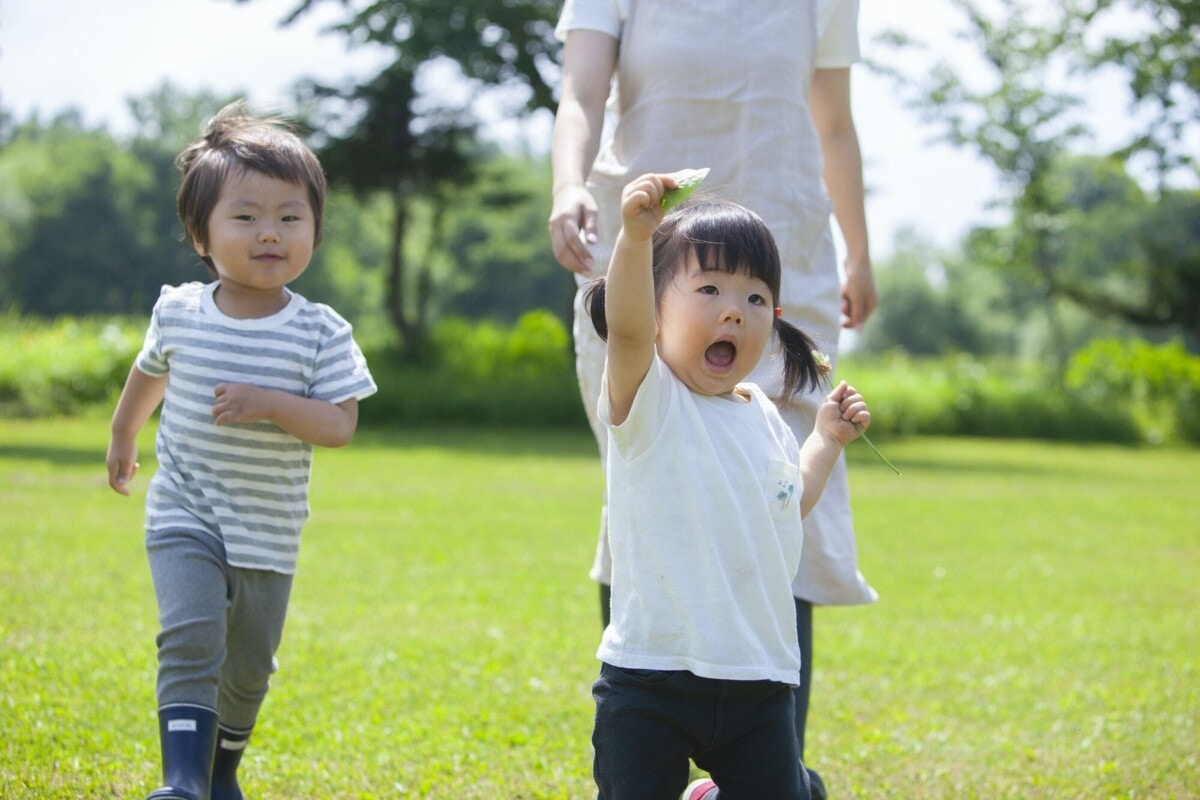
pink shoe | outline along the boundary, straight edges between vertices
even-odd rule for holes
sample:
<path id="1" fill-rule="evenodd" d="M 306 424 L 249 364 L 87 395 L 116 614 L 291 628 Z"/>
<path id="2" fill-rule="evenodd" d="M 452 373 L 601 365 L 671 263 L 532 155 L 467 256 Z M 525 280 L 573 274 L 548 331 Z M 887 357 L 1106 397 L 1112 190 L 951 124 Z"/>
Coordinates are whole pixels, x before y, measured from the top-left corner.
<path id="1" fill-rule="evenodd" d="M 717 800 L 718 794 L 718 790 L 716 784 L 710 779 L 700 779 L 689 784 L 681 796 L 679 800 Z"/>

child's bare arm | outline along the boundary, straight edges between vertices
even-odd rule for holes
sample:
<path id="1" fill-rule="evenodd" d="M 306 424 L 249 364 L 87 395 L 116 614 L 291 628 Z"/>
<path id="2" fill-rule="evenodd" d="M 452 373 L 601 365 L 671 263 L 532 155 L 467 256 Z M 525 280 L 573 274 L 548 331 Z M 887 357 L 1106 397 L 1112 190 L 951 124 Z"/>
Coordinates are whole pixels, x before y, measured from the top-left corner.
<path id="1" fill-rule="evenodd" d="M 126 496 L 130 494 L 127 485 L 138 471 L 136 436 L 162 400 L 165 392 L 167 380 L 166 376 L 154 377 L 143 372 L 135 366 L 131 369 L 114 413 L 111 424 L 111 436 L 106 457 L 109 484 L 112 489 Z"/>
<path id="2" fill-rule="evenodd" d="M 813 432 L 809 435 L 801 447 L 800 468 L 803 481 L 803 491 L 801 499 L 801 516 L 806 517 L 822 494 L 835 463 L 844 446 L 859 436 L 870 425 L 870 415 L 865 401 L 855 389 L 842 381 L 824 399 L 818 410 Z"/>
<path id="3" fill-rule="evenodd" d="M 626 185 L 622 198 L 622 229 L 618 236 L 606 281 L 605 294 L 606 319 L 608 329 L 606 374 L 613 424 L 620 424 L 627 416 L 637 391 L 651 364 L 655 348 L 656 308 L 652 267 L 651 238 L 663 215 L 660 203 L 665 188 L 674 188 L 674 182 L 669 176 L 645 175 Z"/>
<path id="4" fill-rule="evenodd" d="M 352 398 L 336 404 L 327 401 L 303 397 L 279 390 L 238 383 L 223 383 L 216 386 L 214 391 L 213 418 L 218 425 L 267 421 L 273 423 L 286 432 L 310 444 L 328 447 L 340 447 L 349 442 L 355 433 L 358 415 L 358 401 Z"/>

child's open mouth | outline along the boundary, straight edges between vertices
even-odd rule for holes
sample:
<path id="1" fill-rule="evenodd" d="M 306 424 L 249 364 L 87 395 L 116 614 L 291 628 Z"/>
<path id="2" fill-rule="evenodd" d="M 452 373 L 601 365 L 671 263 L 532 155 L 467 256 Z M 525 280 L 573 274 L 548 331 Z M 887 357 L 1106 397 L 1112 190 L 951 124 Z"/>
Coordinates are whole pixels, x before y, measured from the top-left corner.
<path id="1" fill-rule="evenodd" d="M 733 342 L 727 341 L 718 341 L 709 346 L 705 353 L 705 360 L 711 365 L 718 368 L 727 368 L 732 364 L 736 356 L 736 347 Z"/>

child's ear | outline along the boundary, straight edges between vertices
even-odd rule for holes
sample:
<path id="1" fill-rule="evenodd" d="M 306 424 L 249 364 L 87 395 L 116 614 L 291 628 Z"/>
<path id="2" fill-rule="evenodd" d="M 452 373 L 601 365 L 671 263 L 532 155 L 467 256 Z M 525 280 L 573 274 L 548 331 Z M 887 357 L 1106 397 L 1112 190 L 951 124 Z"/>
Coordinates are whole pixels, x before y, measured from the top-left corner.
<path id="1" fill-rule="evenodd" d="M 201 242 L 197 241 L 192 242 L 194 248 L 198 255 L 202 258 L 206 258 L 208 255 L 204 246 Z"/>

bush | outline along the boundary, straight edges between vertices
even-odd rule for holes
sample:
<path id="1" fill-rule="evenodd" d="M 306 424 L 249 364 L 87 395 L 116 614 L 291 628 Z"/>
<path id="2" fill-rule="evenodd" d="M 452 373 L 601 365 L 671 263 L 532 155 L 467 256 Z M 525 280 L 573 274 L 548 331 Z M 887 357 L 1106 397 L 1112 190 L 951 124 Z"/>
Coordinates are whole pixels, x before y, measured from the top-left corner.
<path id="1" fill-rule="evenodd" d="M 35 417 L 74 414 L 86 408 L 115 400 L 142 342 L 145 322 L 124 318 L 61 318 L 49 321 L 23 319 L 14 313 L 0 315 L 0 346 L 5 354 L 0 363 L 0 417 Z"/>
<path id="2" fill-rule="evenodd" d="M 1177 436 L 1188 442 L 1200 442 L 1200 358 L 1187 352 L 1179 340 L 1157 345 L 1141 340 L 1104 339 L 1095 341 L 1073 355 L 1068 366 L 1067 381 L 1070 386 L 1093 402 L 1129 408 L 1151 442 L 1159 442 Z"/>
<path id="3" fill-rule="evenodd" d="M 872 409 L 872 439 L 888 434 L 963 435 L 1005 438 L 1029 438 L 1084 442 L 1137 443 L 1142 437 L 1134 420 L 1122 406 L 1095 401 L 1084 393 L 1057 389 L 1051 375 L 1036 367 L 1015 365 L 1003 360 L 981 361 L 967 354 L 933 359 L 914 359 L 898 351 L 881 357 L 864 357 L 854 353 L 847 354 L 840 362 L 837 379 L 845 379 L 862 391 Z"/>
<path id="4" fill-rule="evenodd" d="M 574 426 L 587 424 L 576 382 L 570 336 L 560 320 L 548 311 L 527 312 L 511 328 L 492 322 L 473 323 L 462 319 L 448 319 L 435 324 L 431 337 L 434 354 L 427 365 L 402 362 L 393 349 L 367 353 L 368 362 L 381 392 L 360 405 L 360 418 L 367 423 L 408 426 L 447 423 L 461 424 Z"/>
<path id="5" fill-rule="evenodd" d="M 1049 372 L 1036 366 L 964 355 L 917 359 L 899 352 L 875 357 L 851 351 L 842 358 L 837 373 L 863 391 L 872 406 L 872 439 L 884 442 L 890 433 L 1128 443 L 1173 441 L 1200 442 L 1200 360 L 1176 342 L 1157 346 L 1141 341 L 1106 340 L 1091 344 L 1072 358 L 1064 389 Z M 421 364 L 406 362 L 387 346 L 368 348 L 367 359 L 381 391 L 359 406 L 363 425 L 406 427 L 445 425 L 585 427 L 586 419 L 576 383 L 570 335 L 561 321 L 548 311 L 533 311 L 511 325 L 451 318 L 435 323 L 430 335 L 431 356 Z M 0 362 L 0 416 L 25 417 L 74 414 L 92 408 L 110 411 L 141 343 L 145 320 L 127 318 L 35 320 L 0 314 L 0 342 L 6 355 Z"/>

